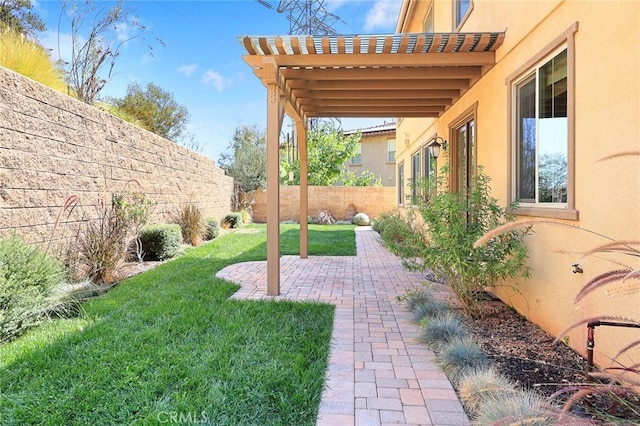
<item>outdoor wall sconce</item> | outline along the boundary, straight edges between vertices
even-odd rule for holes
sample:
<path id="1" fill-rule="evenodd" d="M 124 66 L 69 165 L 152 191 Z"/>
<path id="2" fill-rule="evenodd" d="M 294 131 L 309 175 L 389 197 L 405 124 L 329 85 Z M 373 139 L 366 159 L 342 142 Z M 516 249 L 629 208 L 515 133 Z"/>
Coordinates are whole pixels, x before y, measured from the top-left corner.
<path id="1" fill-rule="evenodd" d="M 436 135 L 433 139 L 433 140 L 429 145 L 431 150 L 431 154 L 435 159 L 439 158 L 441 147 L 445 152 L 447 148 L 447 141 L 445 140 L 441 137 Z M 437 142 L 441 140 L 441 143 Z"/>

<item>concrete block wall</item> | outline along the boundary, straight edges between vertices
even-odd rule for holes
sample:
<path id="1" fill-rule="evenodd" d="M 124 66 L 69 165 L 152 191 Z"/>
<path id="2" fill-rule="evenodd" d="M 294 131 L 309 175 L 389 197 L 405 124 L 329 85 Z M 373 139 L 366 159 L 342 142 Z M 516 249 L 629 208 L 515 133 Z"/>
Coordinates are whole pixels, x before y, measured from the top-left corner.
<path id="1" fill-rule="evenodd" d="M 308 186 L 308 212 L 310 216 L 315 218 L 320 211 L 328 210 L 339 220 L 351 220 L 356 213 L 363 212 L 373 219 L 381 213 L 391 211 L 397 208 L 394 187 L 355 187 L 333 186 L 328 187 L 314 186 Z M 280 221 L 288 220 L 299 221 L 300 186 L 280 186 Z M 267 191 L 258 191 L 253 209 L 253 221 L 258 222 L 266 222 L 266 205 Z"/>
<path id="2" fill-rule="evenodd" d="M 74 223 L 97 217 L 100 200 L 110 200 L 112 193 L 143 192 L 156 205 L 151 218 L 152 222 L 164 222 L 183 203 L 190 201 L 200 206 L 205 215 L 221 218 L 232 209 L 233 179 L 229 177 L 208 158 L 24 77 L 0 66 L 0 236 L 16 232 L 30 242 L 36 243 L 67 238 Z M 67 211 L 60 217 L 63 224 L 54 231 L 54 226 L 66 200 L 71 194 L 79 197 L 78 205 L 69 216 Z"/>

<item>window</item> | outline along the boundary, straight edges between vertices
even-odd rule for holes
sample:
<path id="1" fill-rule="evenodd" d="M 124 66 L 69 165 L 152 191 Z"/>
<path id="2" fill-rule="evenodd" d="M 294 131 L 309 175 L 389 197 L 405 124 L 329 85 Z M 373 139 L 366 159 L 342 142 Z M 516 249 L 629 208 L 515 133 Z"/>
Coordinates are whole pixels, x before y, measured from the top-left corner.
<path id="1" fill-rule="evenodd" d="M 411 196 L 412 204 L 417 205 L 419 201 L 419 197 L 421 190 L 421 153 L 422 152 L 418 151 L 412 155 L 411 178 Z"/>
<path id="2" fill-rule="evenodd" d="M 351 162 L 352 165 L 361 165 L 362 163 L 362 147 L 361 143 L 358 143 L 357 146 L 356 150 L 356 154 L 352 157 Z"/>
<path id="3" fill-rule="evenodd" d="M 476 149 L 475 120 L 472 116 L 454 128 L 454 137 L 456 153 L 456 157 L 454 162 L 455 166 L 455 185 L 456 191 L 469 193 L 472 187 L 474 177 L 476 170 L 476 164 L 475 153 Z"/>
<path id="4" fill-rule="evenodd" d="M 424 178 L 428 179 L 429 185 L 429 193 L 424 195 L 430 196 L 435 191 L 436 185 L 435 178 L 436 180 L 436 160 L 433 155 L 431 147 L 429 144 L 423 147 L 424 171 Z"/>
<path id="5" fill-rule="evenodd" d="M 433 10 L 433 4 L 430 6 L 424 21 L 423 28 L 425 33 L 434 33 L 434 29 Z"/>
<path id="6" fill-rule="evenodd" d="M 398 186 L 397 190 L 398 196 L 398 204 L 403 206 L 404 202 L 404 163 L 400 163 L 398 166 L 398 183 L 397 181 Z"/>
<path id="7" fill-rule="evenodd" d="M 509 148 L 509 201 L 518 201 L 520 205 L 516 214 L 573 220 L 578 220 L 580 214 L 575 205 L 575 36 L 579 24 L 575 22 L 538 53 L 507 77 L 509 115 L 513 118 L 508 122 Z"/>
<path id="8" fill-rule="evenodd" d="M 471 0 L 454 0 L 454 28 L 456 31 L 466 18 L 471 8 Z"/>
<path id="9" fill-rule="evenodd" d="M 540 207 L 567 206 L 568 172 L 568 141 L 567 50 L 565 49 L 543 62 L 522 79 L 515 83 L 515 115 L 514 119 L 515 139 L 515 198 L 523 204 L 535 205 Z"/>
<path id="10" fill-rule="evenodd" d="M 396 162 L 395 161 L 396 147 L 396 143 L 395 139 L 391 140 L 387 140 L 387 162 L 392 163 Z"/>

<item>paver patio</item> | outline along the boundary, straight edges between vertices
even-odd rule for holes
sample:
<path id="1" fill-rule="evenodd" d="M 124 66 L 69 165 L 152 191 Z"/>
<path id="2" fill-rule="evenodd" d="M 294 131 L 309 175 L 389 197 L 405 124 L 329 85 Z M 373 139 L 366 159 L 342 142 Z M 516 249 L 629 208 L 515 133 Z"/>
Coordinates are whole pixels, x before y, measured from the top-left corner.
<path id="1" fill-rule="evenodd" d="M 333 303 L 336 307 L 328 369 L 317 422 L 318 425 L 469 425 L 470 423 L 450 382 L 440 368 L 435 364 L 433 351 L 415 340 L 419 330 L 405 304 L 397 303 L 396 296 L 404 294 L 406 290 L 419 287 L 424 280 L 422 274 L 409 272 L 403 268 L 399 259 L 382 246 L 379 235 L 369 227 L 356 227 L 357 257 L 317 256 L 302 259 L 297 256 L 282 256 L 281 261 L 281 295 L 274 299 L 319 301 Z M 241 263 L 229 266 L 218 272 L 217 276 L 239 284 L 242 288 L 232 296 L 238 299 L 266 299 L 266 261 Z M 438 290 L 446 295 L 446 287 Z"/>

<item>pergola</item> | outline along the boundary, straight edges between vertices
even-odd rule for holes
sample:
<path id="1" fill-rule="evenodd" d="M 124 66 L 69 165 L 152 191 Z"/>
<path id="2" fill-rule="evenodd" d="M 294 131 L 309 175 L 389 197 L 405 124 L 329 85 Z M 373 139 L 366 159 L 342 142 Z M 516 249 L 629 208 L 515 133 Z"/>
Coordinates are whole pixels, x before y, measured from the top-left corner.
<path id="1" fill-rule="evenodd" d="M 389 35 L 321 36 L 246 36 L 238 38 L 248 52 L 244 57 L 267 90 L 267 294 L 273 296 L 280 295 L 279 208 L 279 139 L 285 111 L 294 120 L 300 161 L 300 258 L 308 258 L 307 195 L 307 119 L 317 117 L 438 117 L 445 111 L 495 64 L 495 51 L 503 42 L 505 32 L 486 32 L 482 33 L 404 33 Z"/>

